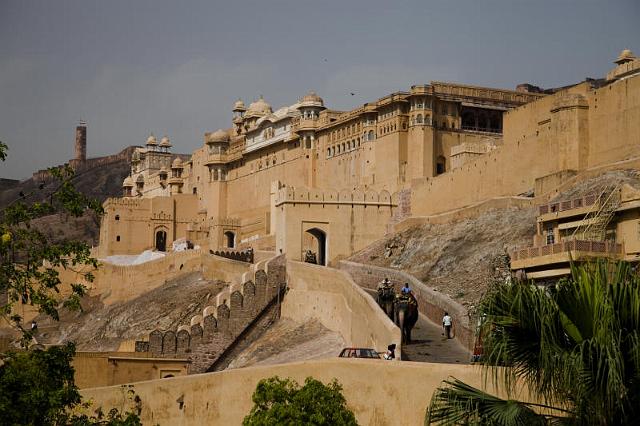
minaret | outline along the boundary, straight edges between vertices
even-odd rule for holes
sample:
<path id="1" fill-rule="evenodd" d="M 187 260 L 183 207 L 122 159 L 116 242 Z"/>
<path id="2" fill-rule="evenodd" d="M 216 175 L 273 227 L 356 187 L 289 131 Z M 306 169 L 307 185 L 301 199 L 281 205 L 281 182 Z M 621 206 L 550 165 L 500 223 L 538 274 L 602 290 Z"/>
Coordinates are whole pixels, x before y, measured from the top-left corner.
<path id="1" fill-rule="evenodd" d="M 75 145 L 75 160 L 79 162 L 86 162 L 86 143 L 87 127 L 86 122 L 81 120 L 76 128 Z"/>

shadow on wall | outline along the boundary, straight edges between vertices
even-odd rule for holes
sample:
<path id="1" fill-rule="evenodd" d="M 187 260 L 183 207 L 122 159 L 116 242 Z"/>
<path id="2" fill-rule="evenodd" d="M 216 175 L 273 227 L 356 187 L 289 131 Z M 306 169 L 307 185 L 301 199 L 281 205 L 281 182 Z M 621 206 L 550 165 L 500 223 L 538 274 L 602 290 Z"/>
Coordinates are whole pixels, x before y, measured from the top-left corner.
<path id="1" fill-rule="evenodd" d="M 287 261 L 288 291 L 282 306 L 282 317 L 287 317 L 296 321 L 317 320 L 326 328 L 339 333 L 348 346 L 373 348 L 380 352 L 386 352 L 388 344 L 395 343 L 399 349 L 396 354 L 397 358 L 401 357 L 400 340 L 400 329 L 378 308 L 376 303 L 344 271 L 296 261 Z"/>

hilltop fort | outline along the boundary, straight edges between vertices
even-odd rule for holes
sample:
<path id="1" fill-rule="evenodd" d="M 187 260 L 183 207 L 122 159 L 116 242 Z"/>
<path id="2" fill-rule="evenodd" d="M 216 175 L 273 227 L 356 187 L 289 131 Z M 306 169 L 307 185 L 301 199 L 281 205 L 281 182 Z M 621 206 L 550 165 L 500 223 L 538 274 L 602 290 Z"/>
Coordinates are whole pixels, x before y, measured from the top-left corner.
<path id="1" fill-rule="evenodd" d="M 127 174 L 121 181 L 122 196 L 106 199 L 96 254 L 102 261 L 94 283 L 89 283 L 92 307 L 80 316 L 63 318 L 62 325 L 50 324 L 40 337 L 51 344 L 75 337 L 90 353 L 76 359 L 77 374 L 83 386 L 110 385 L 225 369 L 235 359 L 258 359 L 260 344 L 274 352 L 256 368 L 132 385 L 142 396 L 145 421 L 236 422 L 247 412 L 250 392 L 259 378 L 274 375 L 337 377 L 345 386 L 345 394 L 362 423 L 389 424 L 402 407 L 409 425 L 421 421 L 432 387 L 451 374 L 480 383 L 477 373 L 461 363 L 422 366 L 414 363 L 375 364 L 337 360 L 310 361 L 322 345 L 371 347 L 383 351 L 389 343 L 398 343 L 398 354 L 409 360 L 444 361 L 403 344 L 399 330 L 366 293 L 386 276 L 397 286 L 408 281 L 417 297 L 425 330 L 447 310 L 456 320 L 455 346 L 466 354 L 475 346 L 473 307 L 492 281 L 523 277 L 544 285 L 569 274 L 568 263 L 602 258 L 638 261 L 640 251 L 640 59 L 624 49 L 607 76 L 549 90 L 524 83 L 511 90 L 435 81 L 384 96 L 349 111 L 334 111 L 313 90 L 287 106 L 274 109 L 262 96 L 247 105 L 240 99 L 231 107 L 229 127 L 205 133 L 201 146 L 189 155 L 174 155 L 170 138 L 150 135 L 143 146 L 131 148 Z M 105 387 L 84 392 L 107 406 L 122 404 L 122 389 Z M 73 167 L 85 168 L 85 130 L 79 128 Z M 294 333 L 275 333 L 284 321 L 318 333 L 304 340 Z M 385 378 L 386 394 L 365 381 L 373 373 Z M 64 271 L 66 281 L 75 279 L 71 272 Z M 434 342 L 428 352 L 439 351 Z"/>

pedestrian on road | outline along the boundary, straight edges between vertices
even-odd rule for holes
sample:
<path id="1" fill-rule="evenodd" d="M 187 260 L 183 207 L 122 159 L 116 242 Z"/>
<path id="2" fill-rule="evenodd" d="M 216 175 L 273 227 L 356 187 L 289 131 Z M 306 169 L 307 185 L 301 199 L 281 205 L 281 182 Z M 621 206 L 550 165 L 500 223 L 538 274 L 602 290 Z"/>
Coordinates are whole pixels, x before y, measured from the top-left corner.
<path id="1" fill-rule="evenodd" d="M 391 360 L 395 359 L 395 353 L 396 345 L 395 343 L 388 346 L 388 350 L 383 356 L 385 360 Z"/>
<path id="2" fill-rule="evenodd" d="M 443 334 L 445 334 L 447 339 L 451 339 L 452 318 L 449 316 L 448 312 L 445 312 L 444 316 L 442 320 L 442 321 L 444 332 Z"/>

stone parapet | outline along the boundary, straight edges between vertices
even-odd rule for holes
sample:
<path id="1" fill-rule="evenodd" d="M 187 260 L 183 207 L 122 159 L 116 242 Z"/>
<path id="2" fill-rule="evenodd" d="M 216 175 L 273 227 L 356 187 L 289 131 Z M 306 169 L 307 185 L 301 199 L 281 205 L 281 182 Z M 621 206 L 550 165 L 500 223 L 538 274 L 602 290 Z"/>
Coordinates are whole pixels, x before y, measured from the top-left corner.
<path id="1" fill-rule="evenodd" d="M 362 205 L 377 205 L 395 207 L 398 203 L 397 194 L 392 195 L 387 191 L 383 190 L 379 192 L 372 190 L 354 190 L 356 191 L 344 190 L 339 191 L 333 190 L 326 190 L 290 187 L 286 187 L 278 190 L 275 205 L 279 206 L 286 203 L 291 204 L 299 203 L 310 204 L 339 204 Z"/>
<path id="2" fill-rule="evenodd" d="M 468 350 L 473 350 L 475 339 L 475 331 L 471 328 L 467 310 L 463 306 L 446 295 L 436 291 L 411 275 L 402 271 L 376 266 L 347 261 L 341 261 L 336 265 L 339 269 L 348 273 L 356 284 L 367 289 L 376 290 L 379 283 L 385 278 L 389 278 L 393 283 L 398 293 L 404 282 L 408 282 L 418 301 L 420 314 L 421 313 L 437 324 L 441 324 L 444 312 L 448 312 L 454 319 L 454 335 Z"/>
<path id="3" fill-rule="evenodd" d="M 250 272 L 245 273 L 242 279 L 242 284 L 231 284 L 216 296 L 214 304 L 204 308 L 202 313 L 191 318 L 189 325 L 181 325 L 175 330 L 154 330 L 148 337 L 148 350 L 156 357 L 187 357 L 191 362 L 189 370 L 190 374 L 205 372 L 243 332 L 271 303 L 284 287 L 286 280 L 286 267 L 283 255 L 259 262 L 251 268 Z"/>

